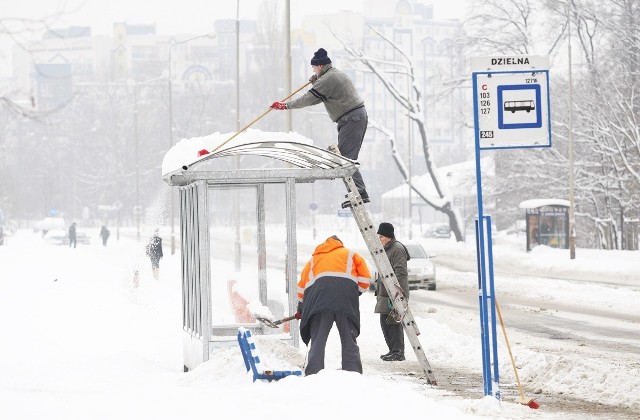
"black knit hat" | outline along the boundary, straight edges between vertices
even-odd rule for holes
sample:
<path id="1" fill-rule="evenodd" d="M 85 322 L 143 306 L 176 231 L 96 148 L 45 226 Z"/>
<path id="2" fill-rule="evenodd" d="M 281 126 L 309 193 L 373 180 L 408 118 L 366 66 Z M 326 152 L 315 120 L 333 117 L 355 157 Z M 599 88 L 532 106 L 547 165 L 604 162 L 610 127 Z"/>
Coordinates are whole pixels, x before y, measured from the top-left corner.
<path id="1" fill-rule="evenodd" d="M 322 48 L 321 48 L 315 52 L 313 57 L 311 60 L 311 65 L 321 65 L 328 64 L 332 63 L 330 59 L 327 54 L 326 50 Z"/>
<path id="2" fill-rule="evenodd" d="M 391 239 L 395 238 L 394 233 L 394 228 L 392 224 L 390 223 L 384 222 L 380 224 L 378 229 L 377 234 L 382 235 L 386 237 Z"/>

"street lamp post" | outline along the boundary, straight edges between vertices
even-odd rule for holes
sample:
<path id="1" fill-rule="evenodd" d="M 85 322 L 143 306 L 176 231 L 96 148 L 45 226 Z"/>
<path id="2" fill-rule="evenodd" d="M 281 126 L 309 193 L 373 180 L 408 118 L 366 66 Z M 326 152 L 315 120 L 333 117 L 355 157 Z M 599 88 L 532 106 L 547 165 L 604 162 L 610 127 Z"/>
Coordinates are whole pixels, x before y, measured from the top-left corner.
<path id="1" fill-rule="evenodd" d="M 575 207 L 574 176 L 574 150 L 573 127 L 573 108 L 572 85 L 571 28 L 571 18 L 569 6 L 567 5 L 568 61 L 568 77 L 569 89 L 568 87 L 569 97 L 568 99 L 569 103 L 569 199 L 570 203 L 569 210 L 569 241 L 570 259 L 575 259 L 576 251 Z"/>
<path id="2" fill-rule="evenodd" d="M 136 237 L 138 242 L 140 242 L 140 221 L 141 209 L 139 195 L 139 143 L 138 120 L 138 112 L 139 86 L 160 80 L 165 78 L 162 76 L 155 78 L 138 82 L 134 82 L 134 131 L 135 151 L 136 173 L 136 203 L 134 209 L 134 215 L 136 219 Z"/>
<path id="3" fill-rule="evenodd" d="M 241 271 L 241 256 L 240 225 L 240 199 L 237 187 L 234 192 L 233 201 L 234 227 L 234 267 L 236 271 Z M 240 23 L 239 16 L 240 0 L 237 0 L 236 17 L 236 46 L 235 44 L 236 52 L 236 93 L 236 132 L 240 132 Z M 236 171 L 240 166 L 240 158 L 237 154 L 235 158 L 235 165 Z"/>
<path id="4" fill-rule="evenodd" d="M 172 107 L 172 56 L 173 48 L 177 45 L 187 43 L 194 40 L 206 37 L 212 39 L 216 37 L 216 33 L 208 33 L 184 40 L 171 43 L 169 47 L 168 61 L 169 61 L 168 85 L 169 93 L 169 102 L 168 106 L 169 116 L 169 120 L 168 127 L 169 131 L 168 135 L 169 141 L 169 149 L 173 148 L 173 130 Z M 170 207 L 171 229 L 171 254 L 175 254 L 175 231 L 174 208 L 174 197 L 173 188 L 170 191 Z"/>

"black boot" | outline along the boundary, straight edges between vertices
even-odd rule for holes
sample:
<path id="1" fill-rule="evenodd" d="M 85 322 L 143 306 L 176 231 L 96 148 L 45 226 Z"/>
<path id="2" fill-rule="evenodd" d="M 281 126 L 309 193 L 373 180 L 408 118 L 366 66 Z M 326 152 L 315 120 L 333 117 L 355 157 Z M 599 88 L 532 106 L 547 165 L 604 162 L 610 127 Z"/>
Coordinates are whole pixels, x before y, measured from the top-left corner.
<path id="1" fill-rule="evenodd" d="M 392 352 L 391 354 L 387 356 L 382 358 L 382 360 L 387 361 L 404 361 L 405 359 L 405 357 L 403 353 L 399 352 Z"/>

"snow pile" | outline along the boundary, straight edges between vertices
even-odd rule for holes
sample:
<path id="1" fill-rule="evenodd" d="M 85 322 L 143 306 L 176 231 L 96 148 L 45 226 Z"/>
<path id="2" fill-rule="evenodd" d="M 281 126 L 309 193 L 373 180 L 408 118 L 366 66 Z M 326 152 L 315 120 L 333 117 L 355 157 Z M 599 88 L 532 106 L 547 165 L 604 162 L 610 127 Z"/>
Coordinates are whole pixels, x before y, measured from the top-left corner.
<path id="1" fill-rule="evenodd" d="M 167 174 L 181 169 L 183 165 L 189 165 L 200 158 L 200 151 L 204 150 L 210 152 L 220 147 L 217 151 L 225 150 L 239 145 L 267 141 L 290 142 L 306 144 L 313 144 L 313 141 L 297 133 L 291 132 L 287 133 L 281 132 L 266 132 L 259 130 L 248 129 L 234 137 L 235 133 L 222 133 L 216 132 L 207 136 L 184 139 L 177 142 L 166 154 L 162 163 L 162 172 L 163 176 Z"/>

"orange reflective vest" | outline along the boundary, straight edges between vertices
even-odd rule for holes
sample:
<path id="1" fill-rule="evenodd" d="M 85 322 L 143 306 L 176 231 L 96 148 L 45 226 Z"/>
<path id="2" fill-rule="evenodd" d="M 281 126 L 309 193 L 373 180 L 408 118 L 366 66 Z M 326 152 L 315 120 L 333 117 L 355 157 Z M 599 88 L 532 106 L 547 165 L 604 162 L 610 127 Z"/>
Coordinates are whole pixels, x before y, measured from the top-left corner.
<path id="1" fill-rule="evenodd" d="M 322 277 L 339 277 L 356 284 L 360 292 L 366 291 L 369 287 L 371 275 L 364 259 L 358 254 L 345 248 L 341 241 L 329 237 L 326 241 L 316 247 L 312 256 L 305 266 L 301 274 L 298 284 L 298 300 L 303 302 L 305 290 L 312 286 L 318 281 L 322 281 Z"/>

